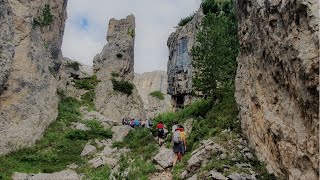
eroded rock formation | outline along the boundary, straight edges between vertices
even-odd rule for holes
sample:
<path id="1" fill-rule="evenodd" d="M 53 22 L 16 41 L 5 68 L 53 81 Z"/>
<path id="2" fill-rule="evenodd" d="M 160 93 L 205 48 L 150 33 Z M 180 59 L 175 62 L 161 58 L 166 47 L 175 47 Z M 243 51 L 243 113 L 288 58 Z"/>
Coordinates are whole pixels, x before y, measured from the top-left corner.
<path id="1" fill-rule="evenodd" d="M 179 107 L 185 105 L 189 105 L 192 101 L 192 61 L 191 50 L 196 42 L 196 35 L 201 23 L 203 16 L 202 9 L 199 9 L 196 13 L 192 20 L 183 26 L 178 26 L 175 32 L 170 35 L 168 40 L 167 45 L 169 49 L 169 58 L 167 66 L 168 82 L 168 92 L 172 97 L 172 105 L 175 107 Z"/>
<path id="2" fill-rule="evenodd" d="M 146 114 L 147 118 L 152 118 L 159 113 L 168 111 L 172 110 L 170 100 L 170 96 L 166 94 L 168 85 L 167 80 L 167 73 L 164 71 L 154 71 L 152 72 L 148 72 L 141 74 L 135 74 L 134 81 L 134 83 L 143 101 L 144 107 Z M 164 100 L 151 96 L 150 93 L 157 91 L 159 91 L 163 93 Z"/>
<path id="3" fill-rule="evenodd" d="M 247 136 L 252 147 L 254 147 L 260 159 L 266 161 L 268 170 L 287 179 L 319 179 L 319 173 L 319 106 L 318 102 L 319 86 L 318 74 L 319 70 L 319 0 L 300 0 L 296 1 L 290 0 L 275 1 L 263 0 L 258 1 L 248 0 L 236 0 L 239 23 L 239 34 L 241 49 L 238 59 L 238 69 L 236 79 L 236 100 L 239 105 L 243 131 Z"/>
<path id="4" fill-rule="evenodd" d="M 132 94 L 128 95 L 118 91 L 114 91 L 113 87 L 112 78 L 118 81 L 123 80 L 133 84 L 134 72 L 134 51 L 135 29 L 135 18 L 132 14 L 123 19 L 119 20 L 111 19 L 109 23 L 109 27 L 107 37 L 108 44 L 103 49 L 101 53 L 94 58 L 93 69 L 100 81 L 96 89 L 96 96 L 95 105 L 98 111 L 107 117 L 116 120 L 118 120 L 120 124 L 122 119 L 126 116 L 137 118 L 145 118 L 145 113 L 143 107 L 143 103 L 135 87 Z"/>
<path id="5" fill-rule="evenodd" d="M 45 128 L 56 118 L 58 109 L 58 99 L 56 93 L 57 82 L 55 78 L 61 63 L 61 46 L 66 16 L 66 10 L 67 0 L 35 1 L 15 1 L 1 0 L 0 5 L 0 108 L 0 155 L 5 154 L 16 149 L 30 145 L 40 138 Z"/>

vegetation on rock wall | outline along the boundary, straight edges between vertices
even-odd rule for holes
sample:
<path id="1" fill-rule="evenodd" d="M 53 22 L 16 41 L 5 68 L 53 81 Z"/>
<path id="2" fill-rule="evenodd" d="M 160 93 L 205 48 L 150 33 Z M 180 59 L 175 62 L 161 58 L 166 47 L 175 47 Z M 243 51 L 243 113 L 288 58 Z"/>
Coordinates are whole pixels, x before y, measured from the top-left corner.
<path id="1" fill-rule="evenodd" d="M 113 85 L 113 89 L 116 91 L 118 91 L 124 93 L 128 95 L 131 95 L 132 93 L 133 88 L 134 90 L 134 85 L 131 83 L 127 81 L 123 80 L 121 80 L 119 81 L 114 78 L 111 79 Z"/>
<path id="2" fill-rule="evenodd" d="M 67 67 L 74 69 L 76 71 L 80 70 L 80 63 L 76 61 L 72 61 L 74 62 L 68 62 L 66 66 Z"/>
<path id="3" fill-rule="evenodd" d="M 44 8 L 42 9 L 42 13 L 40 17 L 34 19 L 34 24 L 36 24 L 42 27 L 47 26 L 48 26 L 52 23 L 54 19 L 54 15 L 51 13 L 51 9 L 49 4 L 46 4 Z"/>
<path id="4" fill-rule="evenodd" d="M 160 91 L 154 91 L 150 93 L 151 96 L 159 99 L 160 100 L 164 100 L 165 99 L 164 94 Z"/>
<path id="5" fill-rule="evenodd" d="M 191 14 L 191 15 L 181 19 L 179 23 L 177 24 L 180 26 L 184 26 L 185 25 L 193 19 L 195 15 L 195 13 Z"/>

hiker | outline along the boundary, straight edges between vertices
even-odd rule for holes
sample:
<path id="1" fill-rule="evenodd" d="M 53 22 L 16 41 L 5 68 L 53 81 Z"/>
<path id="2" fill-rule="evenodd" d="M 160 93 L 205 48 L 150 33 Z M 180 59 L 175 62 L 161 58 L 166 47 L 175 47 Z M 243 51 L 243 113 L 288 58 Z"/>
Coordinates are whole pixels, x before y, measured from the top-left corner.
<path id="1" fill-rule="evenodd" d="M 172 128 L 172 133 L 174 133 L 176 128 L 178 127 L 177 124 L 176 120 L 175 122 L 174 120 Z"/>
<path id="2" fill-rule="evenodd" d="M 134 127 L 134 119 L 131 119 L 130 123 L 129 124 L 133 129 Z"/>
<path id="3" fill-rule="evenodd" d="M 166 127 L 162 121 L 161 121 L 157 124 L 156 128 L 158 131 L 158 142 L 159 146 L 162 146 L 163 143 L 164 133 L 165 135 L 164 128 L 166 128 Z"/>
<path id="4" fill-rule="evenodd" d="M 175 157 L 173 161 L 173 165 L 175 165 L 178 160 L 181 161 L 183 156 L 185 153 L 187 148 L 186 147 L 186 134 L 182 125 L 177 125 L 177 128 L 176 128 L 172 138 L 173 144 L 173 150 L 175 154 Z"/>
<path id="5" fill-rule="evenodd" d="M 140 125 L 140 121 L 137 119 L 135 119 L 134 122 L 134 127 L 139 127 Z"/>
<path id="6" fill-rule="evenodd" d="M 144 120 L 140 119 L 141 128 L 142 126 L 144 128 L 146 125 L 146 120 Z"/>

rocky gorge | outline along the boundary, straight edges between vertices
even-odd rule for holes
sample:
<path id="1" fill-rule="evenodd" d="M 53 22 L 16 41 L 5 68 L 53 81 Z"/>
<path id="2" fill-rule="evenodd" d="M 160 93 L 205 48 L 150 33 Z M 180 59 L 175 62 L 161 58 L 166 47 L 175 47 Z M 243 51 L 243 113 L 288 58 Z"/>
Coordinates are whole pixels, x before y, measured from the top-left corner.
<path id="1" fill-rule="evenodd" d="M 66 16 L 67 0 L 51 0 L 49 4 L 42 1 L 13 1 L 1 0 L 0 5 L 0 149 L 0 179 L 76 179 L 165 179 L 222 179 L 240 180 L 271 179 L 314 180 L 319 179 L 319 108 L 318 100 L 319 88 L 319 3 L 314 0 L 286 0 L 278 1 L 260 0 L 235 0 L 238 21 L 240 50 L 237 60 L 238 66 L 235 81 L 235 97 L 239 110 L 239 116 L 233 120 L 241 122 L 242 132 L 230 128 L 222 129 L 209 118 L 225 110 L 219 106 L 219 99 L 210 104 L 207 100 L 195 101 L 192 83 L 193 72 L 191 51 L 196 42 L 196 36 L 201 27 L 201 22 L 205 15 L 201 8 L 184 24 L 178 26 L 168 39 L 167 44 L 169 49 L 168 72 L 158 71 L 139 74 L 134 73 L 135 18 L 132 14 L 121 20 L 111 19 L 107 31 L 107 43 L 101 52 L 93 58 L 93 67 L 88 67 L 70 59 L 62 57 L 61 46 Z M 174 154 L 171 149 L 171 133 L 166 137 L 163 146 L 159 147 L 156 141 L 156 129 L 136 128 L 120 124 L 124 116 L 135 118 L 152 118 L 155 122 L 164 121 L 170 130 L 174 120 L 183 124 L 188 136 L 188 150 L 181 162 L 172 168 Z"/>

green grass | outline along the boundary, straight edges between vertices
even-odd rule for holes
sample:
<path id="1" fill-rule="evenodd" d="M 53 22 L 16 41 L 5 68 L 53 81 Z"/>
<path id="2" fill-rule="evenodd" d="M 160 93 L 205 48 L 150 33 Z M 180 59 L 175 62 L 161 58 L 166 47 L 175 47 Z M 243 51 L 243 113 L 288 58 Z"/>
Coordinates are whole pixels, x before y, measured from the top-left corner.
<path id="1" fill-rule="evenodd" d="M 118 91 L 128 95 L 131 95 L 132 93 L 133 88 L 134 90 L 134 85 L 131 83 L 127 81 L 123 80 L 121 80 L 119 81 L 114 78 L 110 79 L 112 80 L 113 88 L 116 91 Z"/>
<path id="2" fill-rule="evenodd" d="M 91 168 L 87 166 L 83 168 L 79 168 L 77 171 L 78 173 L 82 173 L 86 176 L 84 176 L 84 180 L 103 180 L 108 179 L 109 175 L 110 177 L 111 172 L 110 168 L 107 166 L 103 166 L 96 168 Z"/>
<path id="3" fill-rule="evenodd" d="M 164 94 L 160 91 L 154 91 L 150 93 L 151 96 L 159 99 L 160 100 L 164 100 L 165 99 Z"/>
<path id="4" fill-rule="evenodd" d="M 94 102 L 95 96 L 95 91 L 92 89 L 90 90 L 86 93 L 81 96 L 82 104 L 87 106 L 89 110 L 95 110 Z"/>
<path id="5" fill-rule="evenodd" d="M 94 76 L 82 79 L 76 80 L 74 80 L 75 84 L 75 87 L 79 89 L 91 90 L 95 88 L 99 81 L 95 75 Z"/>

